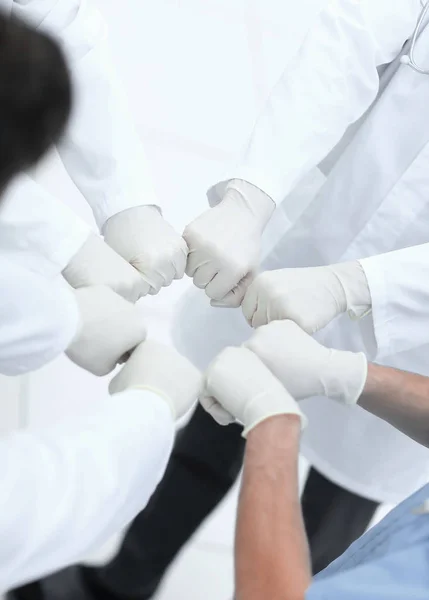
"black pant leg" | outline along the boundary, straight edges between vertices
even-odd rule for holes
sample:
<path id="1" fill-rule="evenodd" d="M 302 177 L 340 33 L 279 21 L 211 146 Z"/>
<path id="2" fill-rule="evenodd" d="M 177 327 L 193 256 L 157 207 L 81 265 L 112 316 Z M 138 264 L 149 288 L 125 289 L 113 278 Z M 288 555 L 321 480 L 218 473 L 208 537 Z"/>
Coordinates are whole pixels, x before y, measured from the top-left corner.
<path id="1" fill-rule="evenodd" d="M 244 451 L 244 441 L 241 435 L 241 428 L 237 424 L 222 428 L 199 405 L 189 423 L 179 434 L 164 477 L 145 510 L 136 517 L 128 531 L 119 552 L 111 563 L 99 569 L 83 569 L 85 583 L 93 589 L 93 595 L 108 600 L 112 598 L 150 598 L 169 565 L 179 551 L 205 519 L 225 496 L 234 483 L 241 469 Z"/>
<path id="2" fill-rule="evenodd" d="M 329 480 L 312 468 L 309 475 L 302 497 L 302 507 L 304 520 L 310 548 L 313 572 L 315 574 L 327 567 L 330 563 L 341 555 L 349 546 L 353 542 L 364 533 L 373 517 L 378 506 L 377 502 L 362 497 L 342 488 Z"/>

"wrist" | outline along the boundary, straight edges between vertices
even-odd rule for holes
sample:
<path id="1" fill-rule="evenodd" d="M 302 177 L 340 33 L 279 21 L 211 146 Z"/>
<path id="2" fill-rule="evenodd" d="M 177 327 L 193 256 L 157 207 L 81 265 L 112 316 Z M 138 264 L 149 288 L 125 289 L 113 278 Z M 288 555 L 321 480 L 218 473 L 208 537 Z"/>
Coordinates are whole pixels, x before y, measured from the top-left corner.
<path id="1" fill-rule="evenodd" d="M 298 415 L 294 414 L 282 414 L 269 417 L 259 423 L 249 432 L 247 440 L 247 459 L 252 461 L 253 463 L 260 464 L 262 468 L 266 468 L 267 464 L 267 455 L 271 456 L 279 456 L 281 464 L 281 468 L 284 469 L 284 460 L 285 456 L 298 457 L 301 431 L 301 421 Z M 252 447 L 256 451 L 252 456 Z"/>
<path id="2" fill-rule="evenodd" d="M 359 319 L 364 317 L 370 312 L 372 303 L 370 291 L 365 272 L 359 261 L 353 261 L 330 266 L 337 277 L 343 289 L 346 304 L 345 308 L 348 312 L 350 317 L 354 319 Z"/>
<path id="3" fill-rule="evenodd" d="M 385 369 L 377 365 L 371 364 L 373 363 L 368 363 L 367 372 L 367 377 L 365 383 L 364 388 L 362 392 L 361 397 L 370 396 L 374 396 L 382 390 L 386 389 Z"/>
<path id="4" fill-rule="evenodd" d="M 82 289 L 71 289 L 71 296 L 74 300 L 74 305 L 76 317 L 75 322 L 75 332 L 73 337 L 67 347 L 65 352 L 68 357 L 69 350 L 73 350 L 74 343 L 78 342 L 83 332 L 85 324 L 85 316 L 83 308 L 81 299 L 82 295 Z"/>
<path id="5" fill-rule="evenodd" d="M 94 252 L 98 254 L 99 245 L 104 243 L 100 237 L 90 230 L 85 238 L 81 242 L 69 259 L 65 267 L 63 268 L 62 273 L 63 277 L 73 286 L 74 273 L 88 260 L 92 260 Z"/>
<path id="6" fill-rule="evenodd" d="M 117 212 L 109 217 L 105 224 L 105 229 L 109 222 L 111 223 L 120 217 L 122 218 L 125 214 L 127 218 L 136 214 L 136 212 L 147 214 L 150 213 L 156 216 L 162 216 L 162 212 L 160 207 L 151 203 L 146 205 L 139 205 L 126 208 Z"/>
<path id="7" fill-rule="evenodd" d="M 134 390 L 137 391 L 144 391 L 149 392 L 163 402 L 168 408 L 174 421 L 177 420 L 177 417 L 174 403 L 170 397 L 164 392 L 158 388 L 148 385 L 141 384 L 143 385 L 133 385 L 122 391 L 130 391 Z"/>
<path id="8" fill-rule="evenodd" d="M 149 205 L 142 205 L 136 208 L 142 209 L 146 209 L 148 211 L 159 214 L 161 217 L 162 215 L 162 208 L 157 205 L 151 204 Z"/>
<path id="9" fill-rule="evenodd" d="M 330 349 L 326 381 L 324 382 L 325 394 L 329 398 L 337 400 L 346 405 L 353 405 L 357 403 L 364 389 L 367 378 L 368 369 L 368 365 L 366 357 L 363 353 L 357 353 L 346 351 L 341 351 Z"/>
<path id="10" fill-rule="evenodd" d="M 292 397 L 287 403 L 287 396 L 279 396 L 273 395 L 270 397 L 263 397 L 259 396 L 252 402 L 246 406 L 244 416 L 244 423 L 245 427 L 242 435 L 246 438 L 253 429 L 266 421 L 276 417 L 291 417 L 293 421 L 298 423 L 300 431 L 307 426 L 307 418 L 302 414 L 296 401 Z"/>

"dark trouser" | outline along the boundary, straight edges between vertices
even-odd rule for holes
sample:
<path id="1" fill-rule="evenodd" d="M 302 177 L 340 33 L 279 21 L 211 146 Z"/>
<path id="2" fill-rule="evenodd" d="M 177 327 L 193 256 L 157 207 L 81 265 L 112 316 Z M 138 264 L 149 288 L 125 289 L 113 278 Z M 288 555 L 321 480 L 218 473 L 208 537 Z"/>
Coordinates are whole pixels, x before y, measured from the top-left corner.
<path id="1" fill-rule="evenodd" d="M 169 565 L 186 542 L 232 487 L 241 469 L 244 452 L 244 443 L 239 425 L 220 427 L 199 405 L 186 428 L 179 433 L 165 476 L 145 510 L 136 517 L 129 529 L 119 552 L 111 563 L 101 568 L 82 568 L 83 584 L 89 600 L 144 600 L 151 597 Z M 365 531 L 377 507 L 377 503 L 360 497 L 337 486 L 312 469 L 306 484 L 302 501 L 304 520 L 309 540 L 314 572 L 318 572 L 345 551 L 348 546 Z M 16 597 L 34 600 L 37 596 L 33 594 Z M 51 596 L 46 600 L 57 600 Z M 75 600 L 81 600 L 75 595 Z"/>

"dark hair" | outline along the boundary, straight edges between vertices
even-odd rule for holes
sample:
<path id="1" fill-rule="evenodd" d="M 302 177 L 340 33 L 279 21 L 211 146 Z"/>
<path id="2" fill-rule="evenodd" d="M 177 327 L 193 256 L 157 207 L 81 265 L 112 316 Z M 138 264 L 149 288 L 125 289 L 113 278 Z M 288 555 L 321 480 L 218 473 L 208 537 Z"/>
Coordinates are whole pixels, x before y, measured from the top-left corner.
<path id="1" fill-rule="evenodd" d="M 0 14 L 0 195 L 13 176 L 37 163 L 50 146 L 59 139 L 67 122 L 71 108 L 71 83 L 66 63 L 62 52 L 57 44 L 47 35 L 36 31 L 20 21 L 8 19 L 4 14 Z"/>

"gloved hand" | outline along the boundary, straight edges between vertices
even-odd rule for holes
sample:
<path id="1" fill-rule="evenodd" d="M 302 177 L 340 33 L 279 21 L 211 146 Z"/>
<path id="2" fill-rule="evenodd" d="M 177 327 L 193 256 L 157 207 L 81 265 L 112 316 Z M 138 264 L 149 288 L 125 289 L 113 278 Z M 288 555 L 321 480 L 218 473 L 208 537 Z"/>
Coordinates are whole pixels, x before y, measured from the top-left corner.
<path id="1" fill-rule="evenodd" d="M 306 333 L 294 321 L 277 321 L 259 328 L 245 345 L 250 350 L 255 353 L 266 366 L 281 382 L 297 400 L 315 396 L 325 396 L 351 406 L 356 403 L 362 393 L 367 377 L 367 362 L 365 354 L 329 349 L 319 343 Z"/>
<path id="2" fill-rule="evenodd" d="M 359 318 L 368 313 L 371 307 L 371 295 L 363 268 L 357 260 L 325 267 L 293 268 L 264 272 L 257 277 L 249 287 L 242 303 L 243 313 L 249 324 L 255 328 L 275 320 L 290 319 L 294 321 L 308 333 L 314 333 L 324 327 L 339 314 L 349 311 L 350 315 Z"/>
<path id="3" fill-rule="evenodd" d="M 257 356 L 246 348 L 229 347 L 222 351 L 207 369 L 205 380 L 205 390 L 200 400 L 202 405 L 213 417 L 219 424 L 225 425 L 232 422 L 235 418 L 244 425 L 243 437 L 247 437 L 250 430 L 263 421 L 273 416 L 283 414 L 295 414 L 301 418 L 302 427 L 306 426 L 306 419 L 300 410 L 297 403 L 279 381 L 264 365 Z"/>
<path id="4" fill-rule="evenodd" d="M 233 179 L 228 185 L 224 196 L 219 205 L 206 211 L 186 227 L 183 236 L 189 246 L 189 253 L 186 274 L 192 278 L 196 287 L 204 289 L 213 306 L 221 306 L 236 307 L 240 306 L 244 293 L 252 278 L 252 273 L 259 264 L 260 240 L 263 231 L 275 208 L 274 202 L 260 190 L 247 182 Z"/>
<path id="5" fill-rule="evenodd" d="M 75 363 L 93 374 L 100 376 L 108 374 L 115 368 L 119 361 L 145 339 L 147 334 L 140 308 L 128 302 L 105 286 L 94 286 L 76 290 L 75 295 L 81 319 L 80 329 L 66 351 L 67 356 Z"/>
<path id="6" fill-rule="evenodd" d="M 75 289 L 91 286 L 105 285 L 130 302 L 135 302 L 142 296 L 148 294 L 149 286 L 136 269 L 114 251 L 97 235 L 91 233 L 84 244 L 62 272 L 64 278 Z"/>
<path id="7" fill-rule="evenodd" d="M 172 348 L 149 340 L 139 345 L 118 374 L 112 380 L 109 387 L 110 394 L 118 393 L 128 389 L 144 389 L 152 391 L 164 399 L 170 407 L 174 419 L 178 419 L 186 414 L 198 398 L 201 388 L 201 374 L 189 361 Z"/>
<path id="8" fill-rule="evenodd" d="M 146 283 L 147 294 L 156 295 L 162 287 L 168 287 L 174 279 L 182 279 L 185 269 L 188 249 L 183 239 L 162 216 L 157 207 L 153 206 L 137 206 L 123 211 L 109 218 L 106 223 L 103 230 L 105 242 L 137 270 Z"/>

